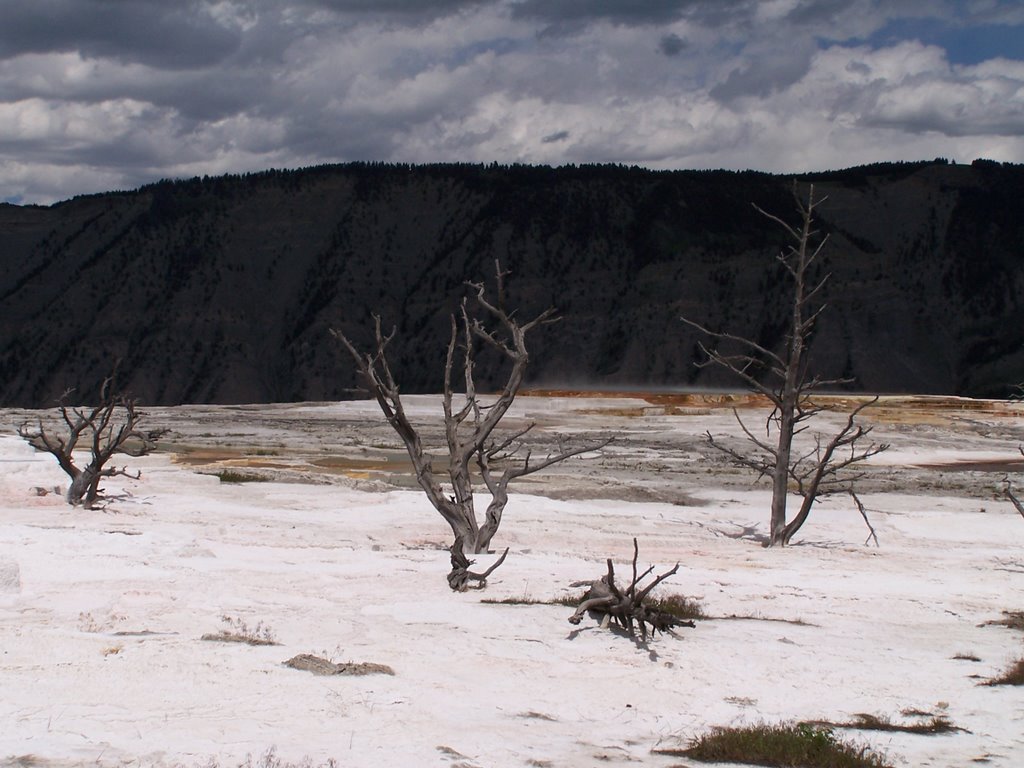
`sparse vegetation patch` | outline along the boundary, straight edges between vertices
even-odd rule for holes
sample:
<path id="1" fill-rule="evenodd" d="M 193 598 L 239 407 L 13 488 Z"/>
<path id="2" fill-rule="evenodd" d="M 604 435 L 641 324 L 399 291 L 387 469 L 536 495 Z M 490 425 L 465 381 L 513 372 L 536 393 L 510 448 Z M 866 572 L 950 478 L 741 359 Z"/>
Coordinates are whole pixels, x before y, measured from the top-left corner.
<path id="1" fill-rule="evenodd" d="M 980 626 L 1002 626 L 1017 630 L 1024 631 L 1024 611 L 1002 611 L 1003 617 L 1004 618 L 985 622 Z"/>
<path id="2" fill-rule="evenodd" d="M 891 768 L 891 764 L 870 748 L 837 739 L 830 728 L 804 723 L 799 724 L 761 725 L 732 728 L 716 728 L 692 740 L 688 748 L 675 750 L 655 750 L 656 754 L 688 758 L 704 762 L 720 763 L 724 762 L 790 768 Z"/>
<path id="3" fill-rule="evenodd" d="M 973 662 L 980 662 L 981 658 L 976 655 L 972 653 L 957 653 L 951 658 L 955 660 L 961 660 Z"/>
<path id="4" fill-rule="evenodd" d="M 669 595 L 649 597 L 647 602 L 650 607 L 658 611 L 672 615 L 681 620 L 687 621 L 700 620 L 707 618 L 702 606 L 698 600 L 679 594 L 669 594 Z"/>
<path id="5" fill-rule="evenodd" d="M 221 616 L 222 620 L 227 626 L 218 633 L 210 633 L 202 635 L 201 640 L 206 641 L 238 643 L 256 646 L 273 646 L 280 645 L 273 631 L 261 620 L 255 626 L 251 626 L 244 620 L 228 616 Z"/>
<path id="6" fill-rule="evenodd" d="M 542 605 L 568 607 L 575 607 L 579 602 L 578 598 L 570 596 L 565 596 L 543 599 L 537 599 L 525 595 L 521 596 L 512 596 L 500 599 L 494 598 L 483 598 L 480 603 L 496 605 Z"/>
<path id="7" fill-rule="evenodd" d="M 817 625 L 806 621 L 800 618 L 789 619 L 785 618 L 766 617 L 754 614 L 754 615 L 729 614 L 724 616 L 707 616 L 709 620 L 751 621 L 758 621 L 784 623 L 797 626 L 816 627 Z"/>
<path id="8" fill-rule="evenodd" d="M 848 722 L 816 721 L 801 724 L 829 728 L 902 732 L 920 734 L 940 734 L 966 730 L 952 724 L 948 718 L 914 711 L 913 716 L 926 716 L 927 720 L 909 723 L 896 723 L 887 717 L 864 713 L 855 714 L 853 720 Z"/>
<path id="9" fill-rule="evenodd" d="M 1003 685 L 1013 685 L 1017 686 L 1024 685 L 1024 657 L 1012 663 L 1006 670 L 996 677 L 985 682 L 984 685 L 992 686 Z"/>
<path id="10" fill-rule="evenodd" d="M 338 768 L 339 764 L 334 758 L 330 758 L 323 762 L 316 762 L 307 755 L 297 762 L 287 761 L 278 756 L 276 747 L 270 747 L 262 754 L 255 758 L 251 753 L 247 754 L 243 762 L 235 764 L 237 768 Z M 192 768 L 222 768 L 221 764 L 215 757 L 211 757 L 204 763 L 196 765 Z M 179 764 L 174 768 L 186 768 Z"/>
<path id="11" fill-rule="evenodd" d="M 240 483 L 263 482 L 268 482 L 270 478 L 265 476 L 253 473 L 244 473 L 231 470 L 222 470 L 213 474 L 219 478 L 222 483 Z"/>

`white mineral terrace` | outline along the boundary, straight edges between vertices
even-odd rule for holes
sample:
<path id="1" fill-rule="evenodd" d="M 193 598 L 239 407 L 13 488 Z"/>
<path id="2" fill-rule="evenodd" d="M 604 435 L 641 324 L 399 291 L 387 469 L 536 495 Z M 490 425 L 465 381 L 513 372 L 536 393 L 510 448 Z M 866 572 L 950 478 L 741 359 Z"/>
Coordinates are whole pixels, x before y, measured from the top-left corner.
<path id="1" fill-rule="evenodd" d="M 0 766 L 236 765 L 274 748 L 281 761 L 350 766 L 669 766 L 686 762 L 653 751 L 681 746 L 713 726 L 810 720 L 845 722 L 862 712 L 904 723 L 935 714 L 963 730 L 938 735 L 842 730 L 842 737 L 873 745 L 898 766 L 1017 768 L 1024 763 L 1024 697 L 1019 687 L 980 685 L 1024 655 L 1024 633 L 990 623 L 1024 607 L 1024 519 L 1001 495 L 1004 477 L 1023 480 L 1024 409 L 1012 403 L 887 398 L 863 415 L 890 450 L 872 459 L 860 489 L 879 547 L 847 496 L 823 501 L 788 549 L 762 549 L 770 491 L 706 446 L 704 431 L 741 443 L 741 431 L 723 398 L 520 397 L 510 415 L 510 427 L 537 420 L 534 450 L 615 433 L 613 445 L 525 479 L 514 491 L 494 546 L 511 552 L 483 591 L 453 593 L 447 586 L 449 530 L 413 484 L 403 452 L 372 403 L 150 409 L 147 424 L 174 430 L 158 453 L 121 462 L 143 476 L 107 482 L 110 504 L 99 510 L 72 509 L 53 491 L 67 484 L 52 456 L 34 451 L 13 432 L 31 412 L 4 410 L 0 438 Z M 565 606 L 482 603 L 515 597 L 543 601 L 582 593 L 568 584 L 602 575 L 608 557 L 626 574 L 636 536 L 642 568 L 680 571 L 657 590 L 699 599 L 710 619 L 642 644 L 588 619 L 573 627 Z M 395 674 L 317 676 L 282 664 L 304 652 L 339 662 L 387 664 Z M 436 446 L 438 398 L 413 397 L 408 410 Z M 242 625 L 274 638 L 279 645 L 249 645 L 200 639 Z M 737 399 L 748 425 L 763 431 L 765 410 Z M 266 481 L 227 484 L 215 476 L 226 469 Z M 825 414 L 824 425 L 838 424 L 842 414 Z"/>

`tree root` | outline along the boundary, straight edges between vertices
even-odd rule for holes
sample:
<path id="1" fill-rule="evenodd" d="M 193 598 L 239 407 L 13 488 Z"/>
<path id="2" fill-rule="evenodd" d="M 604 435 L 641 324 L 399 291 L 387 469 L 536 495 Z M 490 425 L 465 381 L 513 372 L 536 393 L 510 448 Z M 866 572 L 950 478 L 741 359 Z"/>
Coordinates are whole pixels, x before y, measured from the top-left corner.
<path id="1" fill-rule="evenodd" d="M 467 570 L 475 561 L 467 559 L 463 550 L 463 540 L 459 537 L 450 548 L 452 569 L 447 577 L 450 588 L 454 591 L 466 591 L 470 586 L 471 581 L 477 582 L 474 589 L 484 589 L 487 577 L 503 563 L 508 553 L 507 547 L 498 560 L 485 571 L 479 574 Z"/>
<path id="2" fill-rule="evenodd" d="M 681 626 L 694 627 L 694 622 L 683 620 L 669 612 L 656 608 L 645 601 L 654 587 L 678 571 L 679 563 L 644 587 L 639 589 L 639 582 L 653 571 L 653 566 L 638 577 L 637 573 L 638 543 L 634 537 L 634 554 L 632 564 L 633 577 L 629 587 L 622 591 L 615 585 L 614 568 L 611 558 L 607 560 L 607 574 L 589 584 L 589 588 L 574 614 L 567 619 L 575 626 L 580 623 L 585 612 L 593 612 L 602 615 L 602 628 L 614 621 L 634 638 L 638 627 L 642 641 L 646 641 L 649 625 L 652 636 L 659 631 L 665 632 Z M 585 586 L 586 581 L 573 586 Z"/>

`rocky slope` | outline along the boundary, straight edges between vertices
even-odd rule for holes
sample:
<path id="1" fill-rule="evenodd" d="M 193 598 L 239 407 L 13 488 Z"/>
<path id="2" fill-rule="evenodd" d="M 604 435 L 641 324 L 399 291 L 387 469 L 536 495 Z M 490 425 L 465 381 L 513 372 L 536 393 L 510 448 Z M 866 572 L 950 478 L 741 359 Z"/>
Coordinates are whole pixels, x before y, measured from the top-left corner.
<path id="1" fill-rule="evenodd" d="M 531 349 L 531 386 L 620 387 L 735 386 L 724 372 L 695 368 L 698 336 L 679 316 L 776 344 L 785 326 L 787 281 L 773 257 L 786 242 L 780 228 L 757 213 L 751 203 L 784 217 L 793 216 L 792 178 L 754 173 L 664 172 L 601 166 L 553 168 L 450 165 L 417 167 L 361 164 L 155 184 L 135 191 L 78 198 L 49 207 L 0 206 L 0 406 L 48 406 L 69 386 L 88 396 L 119 358 L 122 383 L 145 403 L 292 401 L 344 398 L 355 384 L 351 365 L 327 331 L 334 326 L 365 343 L 373 311 L 398 327 L 393 358 L 405 391 L 438 391 L 449 317 L 468 280 L 493 279 L 494 259 L 510 270 L 508 303 L 528 315 L 552 304 L 562 310 L 563 322 L 538 332 Z M 984 162 L 961 166 L 939 162 L 872 166 L 803 177 L 829 198 L 821 207 L 820 229 L 829 235 L 823 266 L 831 272 L 825 313 L 812 345 L 814 365 L 822 374 L 855 376 L 855 388 L 870 391 L 1003 395 L 1024 378 L 1024 167 Z M 492 377 L 500 361 L 481 359 L 482 377 Z"/>

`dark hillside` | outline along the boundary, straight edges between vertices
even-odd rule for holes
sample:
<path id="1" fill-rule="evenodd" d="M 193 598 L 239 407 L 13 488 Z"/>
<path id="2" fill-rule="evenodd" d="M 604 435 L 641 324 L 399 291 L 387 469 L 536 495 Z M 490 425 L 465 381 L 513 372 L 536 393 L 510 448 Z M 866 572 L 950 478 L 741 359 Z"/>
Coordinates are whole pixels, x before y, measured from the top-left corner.
<path id="1" fill-rule="evenodd" d="M 439 390 L 448 319 L 464 280 L 491 279 L 496 257 L 510 270 L 509 301 L 527 314 L 555 304 L 565 320 L 535 337 L 530 384 L 603 387 L 733 385 L 721 372 L 694 368 L 696 334 L 677 319 L 681 314 L 773 344 L 784 327 L 786 281 L 773 256 L 785 242 L 778 228 L 755 212 L 751 203 L 785 217 L 793 215 L 792 178 L 755 173 L 650 171 L 613 166 L 549 167 L 452 165 L 416 166 L 356 164 L 155 184 L 134 192 L 82 197 L 50 207 L 0 206 L 0 405 L 47 406 L 70 385 L 88 394 L 119 357 L 124 383 L 147 404 L 337 399 L 354 385 L 351 367 L 326 329 L 335 325 L 364 342 L 374 310 L 399 328 L 394 350 L 405 392 Z M 936 162 L 869 166 L 808 176 L 829 199 L 821 208 L 821 228 L 830 234 L 824 265 L 833 274 L 813 358 L 824 375 L 854 375 L 857 389 L 1003 396 L 1024 374 L 1024 168 L 980 161 L 969 167 Z"/>

